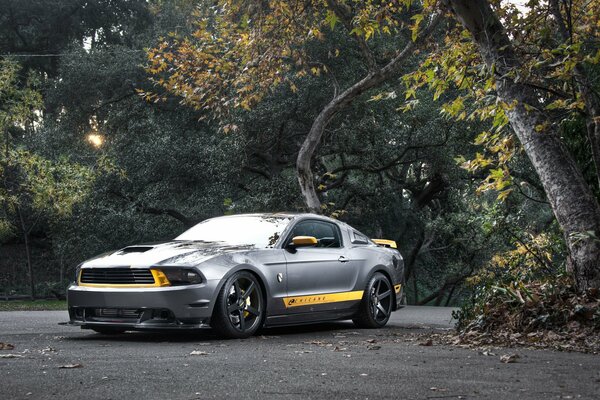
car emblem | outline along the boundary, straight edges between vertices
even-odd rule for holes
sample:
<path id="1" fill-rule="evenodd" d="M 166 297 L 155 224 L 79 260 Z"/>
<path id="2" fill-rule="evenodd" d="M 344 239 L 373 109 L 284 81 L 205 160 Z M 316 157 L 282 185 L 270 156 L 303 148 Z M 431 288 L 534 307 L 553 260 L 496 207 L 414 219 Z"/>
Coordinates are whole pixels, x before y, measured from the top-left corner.
<path id="1" fill-rule="evenodd" d="M 277 277 L 278 282 L 282 282 L 283 278 L 283 274 L 281 273 L 279 273 L 278 272 Z"/>

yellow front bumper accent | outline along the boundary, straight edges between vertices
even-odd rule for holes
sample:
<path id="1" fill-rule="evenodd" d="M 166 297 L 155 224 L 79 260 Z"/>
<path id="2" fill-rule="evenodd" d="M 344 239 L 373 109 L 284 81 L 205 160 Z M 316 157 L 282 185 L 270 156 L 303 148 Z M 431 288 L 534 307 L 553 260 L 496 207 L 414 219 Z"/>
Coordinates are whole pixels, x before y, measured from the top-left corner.
<path id="1" fill-rule="evenodd" d="M 80 270 L 78 278 L 78 285 L 85 287 L 110 288 L 143 288 L 160 287 L 171 286 L 170 282 L 166 276 L 161 270 L 155 269 L 150 269 L 150 271 L 153 276 L 154 280 L 154 284 L 115 284 L 93 283 L 81 283 L 81 277 L 82 271 Z"/>

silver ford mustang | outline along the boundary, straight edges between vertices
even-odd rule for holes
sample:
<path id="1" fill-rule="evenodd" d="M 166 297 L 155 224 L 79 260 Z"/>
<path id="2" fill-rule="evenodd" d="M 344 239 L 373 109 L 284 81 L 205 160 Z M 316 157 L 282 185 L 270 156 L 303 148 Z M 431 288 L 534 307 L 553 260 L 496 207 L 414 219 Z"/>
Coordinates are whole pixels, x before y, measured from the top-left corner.
<path id="1" fill-rule="evenodd" d="M 252 335 L 263 326 L 276 326 L 349 319 L 362 328 L 379 328 L 386 324 L 392 312 L 402 306 L 404 263 L 394 241 L 370 239 L 345 223 L 318 215 L 306 214 L 276 213 L 272 214 L 248 214 L 219 217 L 203 221 L 169 242 L 131 246 L 84 262 L 77 269 L 76 281 L 68 289 L 68 306 L 71 324 L 102 333 L 119 333 L 129 330 L 197 329 L 211 327 L 223 337 L 244 338 Z"/>

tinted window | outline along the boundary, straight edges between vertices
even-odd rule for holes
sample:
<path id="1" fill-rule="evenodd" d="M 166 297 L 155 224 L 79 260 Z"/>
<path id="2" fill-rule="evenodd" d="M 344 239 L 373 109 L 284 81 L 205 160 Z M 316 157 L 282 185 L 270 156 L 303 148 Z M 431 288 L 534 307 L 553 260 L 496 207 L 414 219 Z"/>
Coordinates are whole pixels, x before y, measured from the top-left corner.
<path id="1" fill-rule="evenodd" d="M 304 221 L 299 223 L 294 227 L 290 237 L 290 239 L 296 236 L 314 236 L 318 241 L 317 247 L 337 248 L 341 246 L 341 241 L 339 228 L 335 224 L 322 221 L 314 221 Z"/>
<path id="2" fill-rule="evenodd" d="M 369 243 L 369 239 L 364 235 L 356 231 L 352 231 L 353 237 L 352 243 L 359 244 L 367 244 Z"/>
<path id="3" fill-rule="evenodd" d="M 281 233 L 290 222 L 290 218 L 282 217 L 248 215 L 244 216 L 235 216 L 219 217 L 203 221 L 186 231 L 176 238 L 176 240 L 184 240 L 213 242 L 235 246 L 253 246 L 257 248 L 262 248 L 271 247 L 276 243 L 279 238 Z"/>

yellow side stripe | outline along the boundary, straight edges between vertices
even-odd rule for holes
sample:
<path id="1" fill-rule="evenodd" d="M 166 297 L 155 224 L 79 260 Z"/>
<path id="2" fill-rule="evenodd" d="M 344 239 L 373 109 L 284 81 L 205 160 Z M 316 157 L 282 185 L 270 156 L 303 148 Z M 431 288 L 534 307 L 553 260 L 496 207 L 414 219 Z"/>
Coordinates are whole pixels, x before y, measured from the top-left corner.
<path id="1" fill-rule="evenodd" d="M 361 300 L 363 296 L 363 291 L 352 291 L 350 292 L 343 292 L 322 294 L 303 296 L 289 297 L 283 298 L 284 304 L 286 308 L 310 305 L 357 300 Z"/>

